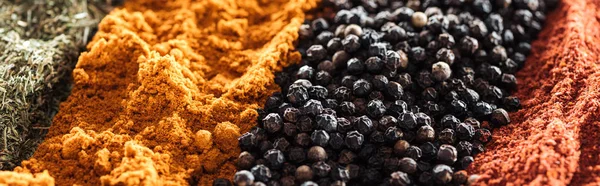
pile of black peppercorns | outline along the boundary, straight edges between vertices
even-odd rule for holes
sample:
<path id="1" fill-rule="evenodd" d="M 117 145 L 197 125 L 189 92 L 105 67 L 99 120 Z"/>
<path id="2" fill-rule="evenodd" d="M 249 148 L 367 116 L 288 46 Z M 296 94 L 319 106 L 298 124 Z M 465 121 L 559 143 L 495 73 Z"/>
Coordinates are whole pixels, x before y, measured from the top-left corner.
<path id="1" fill-rule="evenodd" d="M 323 5 L 335 8 L 335 15 L 306 21 L 300 28 L 298 48 L 303 57 L 301 64 L 289 67 L 274 79 L 282 91 L 268 98 L 263 109 L 259 110 L 258 126 L 239 137 L 239 143 L 242 151 L 237 162 L 238 170 L 233 179 L 235 185 L 301 185 L 305 186 L 378 185 L 467 185 L 468 175 L 464 170 L 472 162 L 474 156 L 484 151 L 484 144 L 491 140 L 491 129 L 511 123 L 507 111 L 516 111 L 520 106 L 519 99 L 509 95 L 518 82 L 513 74 L 521 68 L 531 48 L 530 43 L 541 29 L 546 11 L 557 5 L 558 0 L 326 0 Z M 226 179 L 216 179 L 214 185 L 230 185 Z"/>

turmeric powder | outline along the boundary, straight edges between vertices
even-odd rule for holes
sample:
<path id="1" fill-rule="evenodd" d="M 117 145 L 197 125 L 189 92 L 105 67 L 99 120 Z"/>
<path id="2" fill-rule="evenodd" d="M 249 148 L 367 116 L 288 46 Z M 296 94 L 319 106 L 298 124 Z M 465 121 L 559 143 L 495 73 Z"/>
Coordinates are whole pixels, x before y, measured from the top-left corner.
<path id="1" fill-rule="evenodd" d="M 197 185 L 208 185 L 217 177 L 230 178 L 236 170 L 233 161 L 239 153 L 237 146 L 237 136 L 254 126 L 257 115 L 256 109 L 269 95 L 278 90 L 273 80 L 275 72 L 290 64 L 300 61 L 300 54 L 293 51 L 298 29 L 304 20 L 304 12 L 316 6 L 317 0 L 249 0 L 245 1 L 229 0 L 210 0 L 198 2 L 187 0 L 170 1 L 164 0 L 127 1 L 123 9 L 114 10 L 100 23 L 98 32 L 88 47 L 89 52 L 82 54 L 73 73 L 74 84 L 72 92 L 67 101 L 63 102 L 44 143 L 40 145 L 33 158 L 24 162 L 14 171 L 29 173 L 39 173 L 47 170 L 59 185 L 184 185 L 194 177 Z"/>

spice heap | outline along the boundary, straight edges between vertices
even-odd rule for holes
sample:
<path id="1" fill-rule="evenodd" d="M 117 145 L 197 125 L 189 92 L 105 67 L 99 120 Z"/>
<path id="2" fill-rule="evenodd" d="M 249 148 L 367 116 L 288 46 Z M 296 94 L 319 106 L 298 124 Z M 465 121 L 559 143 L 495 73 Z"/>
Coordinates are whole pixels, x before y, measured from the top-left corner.
<path id="1" fill-rule="evenodd" d="M 114 10 L 103 19 L 93 40 L 88 46 L 89 51 L 82 54 L 73 73 L 74 84 L 72 92 L 68 99 L 63 103 L 45 140 L 32 157 L 14 170 L 18 172 L 40 173 L 46 169 L 59 185 L 186 185 L 210 185 L 215 178 L 235 174 L 234 160 L 240 152 L 237 146 L 237 137 L 255 125 L 256 110 L 277 87 L 273 80 L 275 71 L 280 71 L 282 67 L 300 60 L 300 54 L 293 51 L 293 41 L 298 37 L 298 29 L 304 19 L 304 11 L 317 5 L 313 0 L 246 1 L 230 0 L 191 1 L 140 0 L 126 2 L 123 9 Z"/>
<path id="2" fill-rule="evenodd" d="M 52 117 L 57 113 L 59 102 L 65 99 L 69 91 L 69 78 L 71 71 L 75 65 L 77 57 L 93 33 L 100 19 L 110 10 L 110 6 L 105 1 L 79 0 L 60 0 L 42 1 L 34 0 L 10 1 L 2 0 L 0 4 L 0 170 L 11 170 L 23 160 L 32 156 L 37 146 L 43 139 L 51 122 Z"/>
<path id="3" fill-rule="evenodd" d="M 559 9 L 548 16 L 547 28 L 539 35 L 539 40 L 533 43 L 532 55 L 521 72 L 516 75 L 520 81 L 516 95 L 523 100 L 523 109 L 512 115 L 515 123 L 494 132 L 493 142 L 488 149 L 474 163 L 468 171 L 482 175 L 478 181 L 479 185 L 600 185 L 600 140 L 600 121 L 600 101 L 600 66 L 598 62 L 600 58 L 600 35 L 598 18 L 600 18 L 600 3 L 592 0 L 563 0 Z"/>
<path id="4" fill-rule="evenodd" d="M 545 12 L 556 5 L 556 1 L 530 0 L 417 1 L 333 1 L 328 4 L 338 11 L 333 15 L 325 15 L 308 21 L 300 27 L 299 49 L 303 55 L 302 64 L 290 68 L 274 78 L 282 91 L 268 98 L 263 109 L 259 109 L 258 126 L 240 137 L 239 144 L 242 150 L 237 163 L 239 171 L 232 177 L 236 185 L 380 185 L 454 185 L 466 184 L 469 178 L 465 169 L 474 161 L 473 157 L 484 151 L 484 144 L 491 140 L 491 129 L 511 123 L 508 112 L 517 110 L 520 106 L 519 98 L 509 95 L 518 82 L 513 74 L 522 67 L 531 48 L 530 43 L 541 29 L 545 19 Z M 226 179 L 217 179 L 214 184 L 228 185 Z"/>

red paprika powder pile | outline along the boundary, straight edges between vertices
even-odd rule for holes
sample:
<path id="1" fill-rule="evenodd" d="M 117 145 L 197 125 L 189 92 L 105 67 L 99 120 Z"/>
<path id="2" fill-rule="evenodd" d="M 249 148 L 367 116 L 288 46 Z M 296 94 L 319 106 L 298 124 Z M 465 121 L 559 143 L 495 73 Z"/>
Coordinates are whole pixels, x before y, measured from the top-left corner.
<path id="1" fill-rule="evenodd" d="M 599 123 L 600 89 L 600 25 L 599 0 L 564 0 L 558 9 L 548 16 L 547 25 L 537 41 L 532 44 L 532 52 L 523 70 L 518 73 L 519 85 L 516 94 L 522 101 L 523 110 L 512 114 L 513 123 L 494 132 L 493 141 L 486 152 L 478 156 L 468 172 L 480 175 L 477 185 L 596 185 L 600 184 L 600 121 Z"/>

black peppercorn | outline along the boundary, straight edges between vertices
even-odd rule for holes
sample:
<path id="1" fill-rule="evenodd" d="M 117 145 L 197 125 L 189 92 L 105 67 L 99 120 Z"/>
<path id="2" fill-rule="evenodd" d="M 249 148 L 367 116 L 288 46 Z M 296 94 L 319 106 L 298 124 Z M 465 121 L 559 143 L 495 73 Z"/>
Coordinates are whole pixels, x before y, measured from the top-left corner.
<path id="1" fill-rule="evenodd" d="M 456 146 L 457 152 L 459 157 L 471 156 L 472 155 L 472 151 L 473 145 L 468 141 L 460 141 Z"/>
<path id="2" fill-rule="evenodd" d="M 237 165 L 238 169 L 243 170 L 248 170 L 254 165 L 255 159 L 253 155 L 246 151 L 243 151 L 239 156 L 237 160 Z"/>
<path id="3" fill-rule="evenodd" d="M 316 176 L 323 177 L 327 176 L 330 173 L 331 167 L 330 165 L 322 161 L 320 161 L 313 164 L 312 163 L 312 168 L 313 172 Z"/>
<path id="4" fill-rule="evenodd" d="M 313 45 L 306 51 L 307 59 L 310 61 L 319 61 L 323 59 L 327 56 L 327 50 L 321 45 Z"/>
<path id="5" fill-rule="evenodd" d="M 445 144 L 442 144 L 439 149 L 437 153 L 437 160 L 448 165 L 451 165 L 455 163 L 453 162 L 456 162 L 458 154 L 456 149 L 454 146 Z"/>
<path id="6" fill-rule="evenodd" d="M 374 127 L 371 119 L 366 116 L 362 115 L 364 116 L 357 117 L 355 120 L 355 125 L 358 131 L 359 132 L 364 135 L 368 135 L 369 134 L 373 131 L 373 127 Z"/>
<path id="7" fill-rule="evenodd" d="M 350 53 L 354 52 L 360 48 L 361 44 L 358 36 L 351 34 L 350 35 L 346 35 L 346 36 L 342 41 L 343 48 L 346 52 Z"/>
<path id="8" fill-rule="evenodd" d="M 290 145 L 290 144 L 285 138 L 281 137 L 282 138 L 277 138 L 273 144 L 273 146 L 274 148 L 279 150 L 282 151 L 287 151 L 287 149 Z"/>
<path id="9" fill-rule="evenodd" d="M 379 118 L 385 114 L 386 110 L 386 109 L 382 101 L 380 100 L 372 100 L 368 103 L 367 108 L 367 114 L 372 118 Z"/>
<path id="10" fill-rule="evenodd" d="M 343 134 L 337 133 L 332 133 L 331 135 L 330 133 L 329 147 L 333 148 L 334 149 L 339 149 L 343 147 L 344 143 L 345 136 L 344 138 Z"/>
<path id="11" fill-rule="evenodd" d="M 372 88 L 372 87 L 371 83 L 366 80 L 362 79 L 359 79 L 352 85 L 353 93 L 356 96 L 366 96 L 371 92 Z"/>
<path id="12" fill-rule="evenodd" d="M 324 130 L 315 130 L 311 135 L 310 140 L 311 138 L 312 144 L 321 146 L 325 147 L 328 143 L 330 138 L 329 134 Z"/>
<path id="13" fill-rule="evenodd" d="M 256 181 L 267 182 L 271 177 L 271 172 L 269 168 L 263 165 L 255 165 L 251 170 L 251 172 L 254 176 Z"/>
<path id="14" fill-rule="evenodd" d="M 460 160 L 459 164 L 462 169 L 467 169 L 468 167 L 474 160 L 472 156 L 465 156 Z"/>
<path id="15" fill-rule="evenodd" d="M 433 141 L 435 138 L 435 132 L 433 128 L 431 126 L 427 125 L 424 125 L 420 127 L 417 132 L 416 140 L 420 142 L 426 142 Z"/>
<path id="16" fill-rule="evenodd" d="M 491 114 L 491 123 L 497 126 L 503 126 L 508 124 L 509 122 L 510 124 L 510 118 L 507 111 L 503 109 L 500 109 L 502 108 L 494 110 Z"/>
<path id="17" fill-rule="evenodd" d="M 253 175 L 250 171 L 244 170 L 242 170 L 235 173 L 233 180 L 236 185 L 241 186 L 249 186 L 253 184 L 255 179 Z"/>
<path id="18" fill-rule="evenodd" d="M 422 151 L 419 147 L 415 146 L 409 146 L 405 151 L 404 156 L 407 157 L 411 158 L 415 160 L 416 160 L 420 159 L 422 155 Z"/>
<path id="19" fill-rule="evenodd" d="M 295 174 L 295 179 L 296 181 L 303 182 L 308 180 L 312 180 L 313 176 L 313 172 L 311 168 L 308 166 L 304 165 L 297 167 Z"/>
<path id="20" fill-rule="evenodd" d="M 295 141 L 297 145 L 304 146 L 304 147 L 310 145 L 311 141 L 311 136 L 306 133 L 300 133 L 295 137 Z"/>
<path id="21" fill-rule="evenodd" d="M 267 131 L 267 132 L 272 133 L 278 132 L 282 127 L 283 123 L 282 118 L 276 113 L 270 113 L 262 120 L 264 127 Z"/>
<path id="22" fill-rule="evenodd" d="M 439 137 L 438 136 L 440 142 L 444 144 L 454 144 L 455 140 L 455 135 L 454 130 L 450 128 L 445 128 L 447 129 L 444 129 L 440 132 Z"/>
<path id="23" fill-rule="evenodd" d="M 439 164 L 434 167 L 432 171 L 433 177 L 435 182 L 439 184 L 447 184 L 451 182 L 452 180 L 453 173 L 452 168 L 447 165 Z"/>
<path id="24" fill-rule="evenodd" d="M 312 146 L 308 151 L 307 156 L 308 160 L 313 161 L 311 162 L 325 161 L 327 158 L 327 154 L 324 148 L 320 146 Z"/>
<path id="25" fill-rule="evenodd" d="M 399 170 L 406 173 L 411 174 L 415 173 L 417 170 L 417 163 L 414 159 L 407 157 L 403 157 L 405 158 L 400 159 L 399 164 Z"/>

